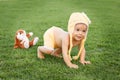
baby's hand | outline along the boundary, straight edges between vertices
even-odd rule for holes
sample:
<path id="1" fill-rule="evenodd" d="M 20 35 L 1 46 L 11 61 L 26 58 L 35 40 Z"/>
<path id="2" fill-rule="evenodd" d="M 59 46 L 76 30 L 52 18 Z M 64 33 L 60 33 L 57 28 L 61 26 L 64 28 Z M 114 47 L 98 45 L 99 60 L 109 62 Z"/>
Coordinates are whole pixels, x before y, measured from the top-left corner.
<path id="1" fill-rule="evenodd" d="M 73 68 L 78 69 L 78 65 L 74 64 L 69 65 L 70 68 Z"/>
<path id="2" fill-rule="evenodd" d="M 80 61 L 80 63 L 84 65 L 87 64 L 91 64 L 91 62 L 89 61 Z"/>

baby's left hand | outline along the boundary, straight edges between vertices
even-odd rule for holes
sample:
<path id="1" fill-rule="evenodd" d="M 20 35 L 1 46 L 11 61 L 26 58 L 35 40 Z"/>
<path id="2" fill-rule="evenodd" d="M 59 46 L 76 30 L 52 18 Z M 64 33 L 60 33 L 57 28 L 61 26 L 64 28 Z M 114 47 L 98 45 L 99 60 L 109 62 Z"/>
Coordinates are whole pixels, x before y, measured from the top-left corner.
<path id="1" fill-rule="evenodd" d="M 80 63 L 84 65 L 87 64 L 91 64 L 91 62 L 89 61 L 80 61 Z"/>

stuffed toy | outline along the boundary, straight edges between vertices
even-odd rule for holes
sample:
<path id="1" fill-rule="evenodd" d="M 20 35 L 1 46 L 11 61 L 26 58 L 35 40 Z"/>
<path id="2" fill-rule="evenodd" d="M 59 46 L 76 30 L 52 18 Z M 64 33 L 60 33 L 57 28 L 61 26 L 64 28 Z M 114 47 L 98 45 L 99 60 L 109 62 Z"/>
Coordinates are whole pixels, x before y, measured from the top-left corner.
<path id="1" fill-rule="evenodd" d="M 27 35 L 26 32 L 27 31 L 20 29 L 16 32 L 15 39 L 14 49 L 15 48 L 25 48 L 26 49 L 34 45 L 36 45 L 37 41 L 38 43 L 39 38 L 37 37 L 36 37 L 30 41 L 29 42 L 29 38 L 33 35 L 33 32 L 29 32 Z"/>

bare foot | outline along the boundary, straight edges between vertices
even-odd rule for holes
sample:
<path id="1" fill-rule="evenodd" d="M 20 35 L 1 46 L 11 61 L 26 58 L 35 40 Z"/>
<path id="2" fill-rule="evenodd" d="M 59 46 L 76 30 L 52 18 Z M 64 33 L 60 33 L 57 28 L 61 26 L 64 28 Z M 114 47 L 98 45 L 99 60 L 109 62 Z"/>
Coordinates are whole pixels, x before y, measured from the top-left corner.
<path id="1" fill-rule="evenodd" d="M 46 58 L 44 56 L 41 52 L 38 52 L 38 58 L 42 59 Z"/>

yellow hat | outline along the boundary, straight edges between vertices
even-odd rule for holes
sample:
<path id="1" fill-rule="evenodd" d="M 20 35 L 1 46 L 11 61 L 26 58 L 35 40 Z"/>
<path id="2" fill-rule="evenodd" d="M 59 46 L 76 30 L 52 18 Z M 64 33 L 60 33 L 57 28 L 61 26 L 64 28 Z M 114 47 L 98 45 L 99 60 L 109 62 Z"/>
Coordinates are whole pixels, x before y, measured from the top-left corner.
<path id="1" fill-rule="evenodd" d="M 68 32 L 71 33 L 73 32 L 74 28 L 77 23 L 83 23 L 87 25 L 89 28 L 89 24 L 92 22 L 90 20 L 84 12 L 80 13 L 81 12 L 76 12 L 72 13 L 69 19 L 68 26 Z"/>
<path id="2" fill-rule="evenodd" d="M 78 23 L 83 23 L 88 27 L 90 26 L 88 25 L 92 22 L 90 20 L 84 12 L 79 13 L 81 12 L 75 12 L 73 13 L 72 13 L 69 19 L 68 24 L 68 31 L 70 35 L 70 43 L 69 54 L 70 60 L 71 58 L 70 53 L 73 46 L 72 41 L 72 34 L 74 30 L 75 25 Z M 85 42 L 87 34 L 87 32 L 84 40 Z M 87 31 L 88 33 L 88 28 Z M 83 41 L 83 43 L 84 43 L 84 42 Z"/>

